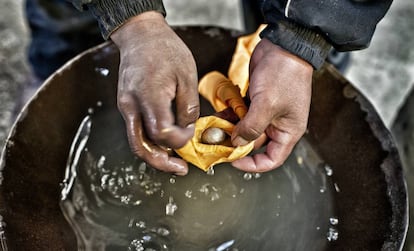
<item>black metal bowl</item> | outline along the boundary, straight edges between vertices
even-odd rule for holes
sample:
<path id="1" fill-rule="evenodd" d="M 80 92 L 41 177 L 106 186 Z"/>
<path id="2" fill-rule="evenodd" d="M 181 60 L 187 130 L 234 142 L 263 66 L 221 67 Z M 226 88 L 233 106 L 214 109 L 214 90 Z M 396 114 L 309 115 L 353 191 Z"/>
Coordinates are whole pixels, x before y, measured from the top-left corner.
<path id="1" fill-rule="evenodd" d="M 12 129 L 1 159 L 0 213 L 7 225 L 2 224 L 0 230 L 5 232 L 9 249 L 14 250 L 76 250 L 76 237 L 63 216 L 59 207 L 60 187 L 70 146 L 79 124 L 87 113 L 88 107 L 92 107 L 99 101 L 103 101 L 109 106 L 116 107 L 116 97 L 117 69 L 119 61 L 119 52 L 112 43 L 107 42 L 80 55 L 64 66 L 45 82 L 41 89 L 23 110 Z M 342 190 L 335 195 L 335 205 L 341 222 L 339 226 L 340 238 L 329 246 L 329 250 L 401 250 L 406 235 L 408 220 L 407 192 L 399 156 L 390 134 L 370 103 L 330 65 L 326 65 L 314 74 L 313 93 L 308 131 L 305 137 L 315 146 L 316 150 L 335 172 L 334 181 Z M 211 27 L 183 27 L 175 29 L 192 51 L 195 57 L 200 77 L 213 69 L 226 73 L 236 44 L 237 32 Z M 101 69 L 108 69 L 111 74 L 105 77 Z"/>

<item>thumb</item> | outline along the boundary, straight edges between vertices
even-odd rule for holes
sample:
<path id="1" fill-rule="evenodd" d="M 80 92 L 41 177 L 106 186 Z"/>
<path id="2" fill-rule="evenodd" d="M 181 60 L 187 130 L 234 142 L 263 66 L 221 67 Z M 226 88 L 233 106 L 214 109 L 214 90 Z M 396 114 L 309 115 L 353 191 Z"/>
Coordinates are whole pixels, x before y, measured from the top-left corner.
<path id="1" fill-rule="evenodd" d="M 257 139 L 261 135 L 265 132 L 265 130 L 270 124 L 273 118 L 272 114 L 269 108 L 266 108 L 265 102 L 261 102 L 257 99 L 251 101 L 251 103 L 248 111 L 246 115 L 236 126 L 231 137 L 233 146 L 239 146 L 248 144 L 249 142 Z"/>

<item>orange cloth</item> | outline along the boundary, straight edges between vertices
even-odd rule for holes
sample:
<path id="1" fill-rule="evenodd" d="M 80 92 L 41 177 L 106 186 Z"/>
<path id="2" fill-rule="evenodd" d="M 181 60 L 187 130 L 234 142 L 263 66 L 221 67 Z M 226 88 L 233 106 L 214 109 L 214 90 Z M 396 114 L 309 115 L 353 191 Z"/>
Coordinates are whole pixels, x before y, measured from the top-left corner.
<path id="1" fill-rule="evenodd" d="M 223 129 L 227 134 L 231 135 L 234 125 L 226 120 L 213 116 L 208 116 L 206 117 L 201 117 L 196 121 L 194 137 L 183 147 L 177 150 L 175 150 L 182 158 L 203 170 L 206 171 L 211 167 L 219 163 L 227 162 L 231 162 L 245 156 L 252 151 L 254 142 L 250 142 L 249 144 L 239 147 L 235 147 L 224 145 L 215 145 L 203 144 L 201 141 L 201 135 L 205 129 L 212 127 L 217 127 Z"/>
<path id="2" fill-rule="evenodd" d="M 249 63 L 251 55 L 255 47 L 260 40 L 259 33 L 264 27 L 263 24 L 253 35 L 244 36 L 239 38 L 228 74 L 231 79 L 227 79 L 224 75 L 216 71 L 211 72 L 207 74 L 200 80 L 199 87 L 199 93 L 210 102 L 214 109 L 218 112 L 230 107 L 232 108 L 239 118 L 243 118 L 247 112 L 247 108 L 242 98 L 246 95 L 248 87 L 249 67 Z M 245 146 L 234 147 L 230 145 L 209 145 L 201 142 L 201 135 L 207 128 L 216 127 L 223 129 L 230 136 L 235 126 L 231 123 L 218 117 L 212 116 L 200 117 L 196 122 L 194 137 L 183 147 L 179 149 L 175 149 L 175 152 L 185 160 L 205 171 L 216 164 L 235 161 L 249 154 L 253 150 L 254 144 L 254 140 Z"/>
<path id="3" fill-rule="evenodd" d="M 231 81 L 240 88 L 242 97 L 246 95 L 249 84 L 249 64 L 251 56 L 256 46 L 260 40 L 259 34 L 267 25 L 262 24 L 255 33 L 238 38 L 237 44 L 233 56 L 228 72 L 228 76 Z"/>

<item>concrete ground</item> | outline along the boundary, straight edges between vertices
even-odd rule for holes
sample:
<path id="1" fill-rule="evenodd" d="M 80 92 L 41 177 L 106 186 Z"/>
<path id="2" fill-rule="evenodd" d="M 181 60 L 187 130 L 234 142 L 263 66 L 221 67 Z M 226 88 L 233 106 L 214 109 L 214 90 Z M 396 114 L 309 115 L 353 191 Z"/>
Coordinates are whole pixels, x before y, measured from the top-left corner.
<path id="1" fill-rule="evenodd" d="M 378 26 L 370 47 L 365 50 L 351 53 L 351 64 L 345 76 L 361 90 L 375 106 L 386 124 L 390 127 L 399 109 L 414 83 L 414 22 L 414 0 L 395 0 L 390 10 Z M 1 0 L 0 5 L 0 148 L 1 148 L 12 122 L 14 108 L 22 88 L 27 82 L 28 70 L 25 54 L 29 35 L 25 24 L 22 9 L 23 0 Z M 208 1 L 194 0 L 164 0 L 165 5 L 168 13 L 167 18 L 168 22 L 173 25 L 204 24 L 216 25 L 241 30 L 243 29 L 242 14 L 239 0 L 212 0 Z"/>

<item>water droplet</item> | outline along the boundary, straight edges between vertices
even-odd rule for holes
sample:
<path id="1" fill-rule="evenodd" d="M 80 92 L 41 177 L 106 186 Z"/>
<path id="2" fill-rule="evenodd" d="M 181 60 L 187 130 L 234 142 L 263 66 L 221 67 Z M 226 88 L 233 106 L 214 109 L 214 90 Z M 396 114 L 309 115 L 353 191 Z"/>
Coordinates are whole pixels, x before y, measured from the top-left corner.
<path id="1" fill-rule="evenodd" d="M 319 226 L 315 228 L 317 229 L 315 230 L 318 230 L 319 232 L 320 228 Z"/>
<path id="2" fill-rule="evenodd" d="M 132 204 L 136 206 L 137 206 L 142 204 L 142 200 L 137 200 Z"/>
<path id="3" fill-rule="evenodd" d="M 185 193 L 185 196 L 188 198 L 192 198 L 192 191 L 191 190 L 187 190 Z"/>
<path id="4" fill-rule="evenodd" d="M 178 208 L 176 204 L 174 202 L 173 197 L 170 196 L 169 199 L 169 201 L 166 206 L 166 215 L 173 216 L 176 211 Z"/>
<path id="5" fill-rule="evenodd" d="M 144 174 L 146 171 L 146 164 L 147 163 L 143 162 L 139 165 L 138 170 L 138 171 L 140 174 Z"/>
<path id="6" fill-rule="evenodd" d="M 88 111 L 87 109 L 88 114 L 93 114 L 94 113 L 94 109 L 92 108 L 88 108 Z"/>
<path id="7" fill-rule="evenodd" d="M 338 230 L 332 227 L 330 227 L 328 231 L 327 236 L 326 236 L 328 241 L 336 241 L 338 239 L 339 235 L 338 231 L 336 231 Z"/>
<path id="8" fill-rule="evenodd" d="M 218 192 L 212 192 L 210 196 L 211 201 L 215 201 L 221 198 L 220 197 L 220 196 Z"/>
<path id="9" fill-rule="evenodd" d="M 103 105 L 102 101 L 97 101 L 96 105 L 97 107 L 101 107 Z"/>
<path id="10" fill-rule="evenodd" d="M 332 176 L 333 175 L 333 171 L 331 167 L 329 165 L 325 165 L 324 168 L 325 168 L 325 172 L 327 176 Z"/>
<path id="11" fill-rule="evenodd" d="M 174 177 L 173 177 L 169 179 L 169 181 L 171 184 L 175 184 L 176 181 Z"/>
<path id="12" fill-rule="evenodd" d="M 340 191 L 340 189 L 337 183 L 334 183 L 335 191 L 339 193 Z"/>
<path id="13" fill-rule="evenodd" d="M 334 217 L 331 217 L 329 220 L 331 225 L 337 225 L 339 222 L 338 218 Z"/>
<path id="14" fill-rule="evenodd" d="M 137 221 L 135 224 L 136 227 L 143 229 L 146 227 L 146 223 L 143 221 Z"/>
<path id="15" fill-rule="evenodd" d="M 128 205 L 132 196 L 133 195 L 125 195 L 121 196 L 121 202 Z"/>
<path id="16" fill-rule="evenodd" d="M 96 167 L 98 168 L 102 168 L 105 163 L 106 157 L 102 155 L 99 159 L 98 162 L 97 164 L 96 162 Z"/>
<path id="17" fill-rule="evenodd" d="M 235 242 L 234 240 L 229 240 L 231 241 L 227 241 L 219 245 L 216 249 L 216 251 L 224 251 L 229 249 Z"/>
<path id="18" fill-rule="evenodd" d="M 277 199 L 281 199 L 281 195 L 279 193 L 277 196 Z"/>
<path id="19" fill-rule="evenodd" d="M 303 158 L 300 156 L 298 156 L 297 159 L 297 163 L 300 165 L 304 164 L 303 163 Z"/>
<path id="20" fill-rule="evenodd" d="M 159 228 L 158 228 L 156 232 L 161 236 L 167 236 L 171 233 L 170 232 L 167 228 L 161 227 Z"/>
<path id="21" fill-rule="evenodd" d="M 214 170 L 213 166 L 209 168 L 207 172 L 207 175 L 213 176 L 215 174 L 215 170 Z"/>
<path id="22" fill-rule="evenodd" d="M 243 179 L 247 181 L 252 179 L 252 174 L 250 173 L 246 173 L 243 175 Z"/>
<path id="23" fill-rule="evenodd" d="M 132 240 L 128 248 L 128 251 L 143 251 L 145 250 L 142 244 L 142 241 L 137 239 L 133 239 L 135 240 Z"/>
<path id="24" fill-rule="evenodd" d="M 142 238 L 142 240 L 146 241 L 147 242 L 148 242 L 152 240 L 152 237 L 149 235 L 144 235 Z"/>
<path id="25" fill-rule="evenodd" d="M 320 191 L 319 189 L 320 193 L 323 193 L 327 190 L 323 187 L 320 187 Z"/>
<path id="26" fill-rule="evenodd" d="M 106 68 L 96 67 L 95 70 L 97 72 L 103 76 L 105 76 L 105 77 L 109 75 L 110 71 Z"/>
<path id="27" fill-rule="evenodd" d="M 261 176 L 261 174 L 259 173 L 254 173 L 253 175 L 255 179 L 259 179 Z"/>

